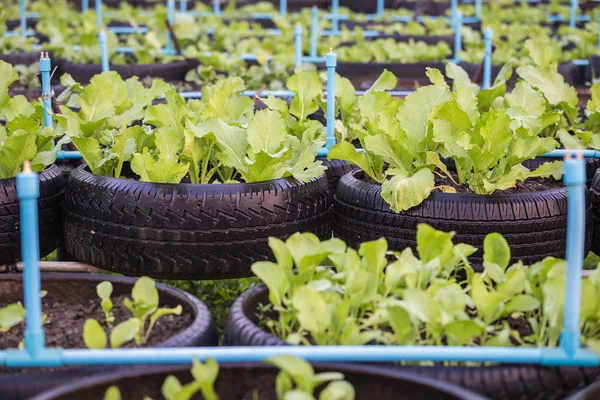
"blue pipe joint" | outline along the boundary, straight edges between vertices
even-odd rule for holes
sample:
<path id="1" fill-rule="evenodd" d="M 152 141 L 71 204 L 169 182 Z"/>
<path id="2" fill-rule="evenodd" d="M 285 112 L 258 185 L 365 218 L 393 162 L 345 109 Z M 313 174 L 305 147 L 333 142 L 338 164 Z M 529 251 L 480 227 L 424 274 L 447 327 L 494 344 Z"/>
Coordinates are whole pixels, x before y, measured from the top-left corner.
<path id="1" fill-rule="evenodd" d="M 18 174 L 16 178 L 17 188 L 17 195 L 20 200 L 37 200 L 39 197 L 39 189 L 38 178 L 37 173 L 31 172 L 23 172 Z"/>

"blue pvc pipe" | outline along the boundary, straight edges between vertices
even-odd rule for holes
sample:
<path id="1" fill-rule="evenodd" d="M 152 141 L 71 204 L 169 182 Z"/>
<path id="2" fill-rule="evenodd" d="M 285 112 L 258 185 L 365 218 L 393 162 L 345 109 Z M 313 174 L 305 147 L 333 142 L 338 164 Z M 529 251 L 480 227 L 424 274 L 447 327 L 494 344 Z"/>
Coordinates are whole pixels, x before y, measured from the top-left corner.
<path id="1" fill-rule="evenodd" d="M 114 26 L 112 27 L 107 27 L 107 30 L 116 34 L 129 34 L 140 33 L 144 34 L 149 32 L 147 27 L 128 27 Z"/>
<path id="2" fill-rule="evenodd" d="M 335 105 L 336 101 L 335 96 L 335 76 L 337 63 L 336 56 L 332 51 L 326 55 L 327 81 L 327 100 L 326 143 L 326 147 L 329 151 L 336 143 L 335 133 L 334 129 L 335 123 Z"/>
<path id="3" fill-rule="evenodd" d="M 303 62 L 302 57 L 303 59 L 303 39 L 302 35 L 303 33 L 303 29 L 300 23 L 296 24 L 294 29 L 295 57 L 295 67 L 301 66 Z"/>
<path id="4" fill-rule="evenodd" d="M 570 19 L 569 24 L 572 29 L 576 26 L 577 12 L 578 4 L 578 0 L 571 0 L 570 5 Z"/>
<path id="5" fill-rule="evenodd" d="M 482 16 L 482 0 L 475 0 L 475 10 L 476 18 L 479 22 L 481 20 Z"/>
<path id="6" fill-rule="evenodd" d="M 56 160 L 61 160 L 82 159 L 82 154 L 78 151 L 67 151 L 59 150 L 57 153 Z"/>
<path id="7" fill-rule="evenodd" d="M 552 365 L 557 366 L 580 366 L 595 367 L 600 365 L 599 355 L 585 349 L 579 349 L 573 357 L 559 348 L 530 348 L 492 347 L 430 346 L 372 346 L 366 351 L 365 346 L 248 346 L 239 347 L 174 348 L 170 349 L 163 348 L 103 350 L 70 349 L 66 350 L 47 349 L 38 357 L 29 357 L 26 352 L 17 350 L 0 351 L 0 365 L 4 364 L 9 367 L 29 367 L 75 365 L 123 364 L 165 364 L 189 363 L 195 358 L 202 360 L 210 357 L 221 363 L 261 361 L 269 357 L 284 354 L 303 358 L 312 362 L 381 362 L 414 361 L 485 362 Z"/>
<path id="8" fill-rule="evenodd" d="M 175 15 L 175 1 L 173 0 L 167 0 L 167 20 L 173 27 Z M 173 48 L 173 44 L 170 32 L 167 30 L 166 44 L 164 49 L 167 54 L 173 53 L 174 49 Z"/>
<path id="9" fill-rule="evenodd" d="M 282 16 L 286 16 L 287 14 L 287 0 L 280 0 L 280 13 Z"/>
<path id="10" fill-rule="evenodd" d="M 26 38 L 27 32 L 27 28 L 26 17 L 27 19 L 26 12 L 26 0 L 20 0 L 20 25 L 21 35 Z"/>
<path id="11" fill-rule="evenodd" d="M 492 56 L 492 50 L 493 30 L 490 28 L 486 28 L 484 34 L 484 59 L 483 76 L 482 89 L 489 89 L 491 85 Z"/>
<path id="12" fill-rule="evenodd" d="M 98 35 L 99 42 L 100 44 L 101 56 L 101 62 L 102 72 L 106 72 L 110 70 L 109 64 L 109 60 L 107 46 L 107 38 L 106 34 L 103 29 L 101 30 Z"/>
<path id="13" fill-rule="evenodd" d="M 564 317 L 563 328 L 561 334 L 561 346 L 567 354 L 574 355 L 580 347 L 580 324 L 581 276 L 584 254 L 586 201 L 585 196 L 586 171 L 583 155 L 579 153 L 574 158 L 567 156 L 564 162 L 564 182 L 567 186 L 568 194 L 567 235 L 566 251 L 567 269 L 567 274 L 565 286 Z"/>
<path id="14" fill-rule="evenodd" d="M 220 0 L 213 0 L 213 14 L 218 17 L 221 17 Z"/>
<path id="15" fill-rule="evenodd" d="M 384 13 L 385 5 L 385 0 L 377 0 L 377 9 L 376 13 L 377 17 L 383 17 Z"/>
<path id="16" fill-rule="evenodd" d="M 592 150 L 577 150 L 561 149 L 559 150 L 554 150 L 548 153 L 540 155 L 540 157 L 556 158 L 560 158 L 564 157 L 568 154 L 574 156 L 578 153 L 582 154 L 584 158 L 600 158 L 600 151 Z"/>
<path id="17" fill-rule="evenodd" d="M 27 354 L 32 357 L 36 357 L 43 349 L 45 345 L 45 336 L 42 324 L 41 285 L 39 266 L 39 251 L 38 212 L 37 201 L 39 197 L 39 186 L 38 175 L 32 171 L 28 161 L 17 176 L 17 192 L 20 203 L 21 250 L 24 267 L 23 275 L 24 301 L 27 312 L 25 316 L 26 328 L 24 337 Z"/>
<path id="18" fill-rule="evenodd" d="M 311 16 L 311 27 L 310 58 L 317 58 L 317 42 L 319 33 L 319 29 L 318 16 L 319 11 L 317 7 L 313 5 Z"/>
<path id="19" fill-rule="evenodd" d="M 452 29 L 456 29 L 456 15 L 458 11 L 458 0 L 451 0 L 451 27 Z"/>
<path id="20" fill-rule="evenodd" d="M 339 11 L 339 0 L 332 0 L 332 31 L 335 35 L 339 34 L 339 18 L 340 20 Z"/>
<path id="21" fill-rule="evenodd" d="M 186 13 L 187 11 L 187 0 L 180 0 L 180 12 L 182 13 Z"/>
<path id="22" fill-rule="evenodd" d="M 95 0 L 96 20 L 97 27 L 99 27 L 99 28 L 103 25 L 102 8 L 102 0 Z"/>
<path id="23" fill-rule="evenodd" d="M 456 13 L 456 17 L 454 33 L 454 61 L 456 64 L 460 63 L 460 52 L 462 48 L 462 35 L 463 19 L 463 15 L 460 11 Z"/>
<path id="24" fill-rule="evenodd" d="M 46 57 L 40 57 L 40 69 L 42 80 L 42 99 L 43 105 L 44 125 L 47 127 L 52 127 L 52 119 L 48 110 L 52 109 L 51 108 L 51 99 L 50 95 L 51 91 L 50 78 L 51 66 L 51 62 L 50 58 Z"/>
<path id="25" fill-rule="evenodd" d="M 89 0 L 81 0 L 81 12 L 83 13 L 88 11 L 89 7 Z"/>

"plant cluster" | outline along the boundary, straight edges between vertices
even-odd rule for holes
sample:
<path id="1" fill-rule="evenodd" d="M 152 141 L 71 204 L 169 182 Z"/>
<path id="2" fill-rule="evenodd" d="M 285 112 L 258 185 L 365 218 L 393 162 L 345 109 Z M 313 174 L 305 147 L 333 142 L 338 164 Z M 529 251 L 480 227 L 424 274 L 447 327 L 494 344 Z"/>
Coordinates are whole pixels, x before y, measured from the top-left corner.
<path id="1" fill-rule="evenodd" d="M 391 344 L 397 345 L 522 346 L 532 347 L 557 346 L 562 326 L 566 269 L 565 260 L 549 258 L 527 267 L 521 262 L 510 265 L 510 249 L 505 239 L 498 233 L 487 234 L 483 244 L 484 273 L 474 272 L 467 258 L 478 249 L 466 244 L 452 244 L 454 233 L 440 232 L 425 224 L 418 225 L 416 241 L 417 255 L 410 247 L 394 255 L 394 260 L 388 263 L 386 239 L 363 243 L 357 251 L 346 247 L 343 241 L 336 238 L 321 242 L 312 233 L 295 234 L 285 242 L 271 237 L 269 242 L 277 262 L 256 262 L 251 269 L 269 288 L 269 303 L 261 307 L 261 324 L 275 335 L 291 344 L 342 345 Z M 582 284 L 581 319 L 582 343 L 597 350 L 600 331 L 598 301 L 600 294 L 600 274 L 597 268 Z"/>
<path id="2" fill-rule="evenodd" d="M 558 147 L 558 141 L 546 135 L 547 131 L 555 129 L 561 118 L 561 112 L 552 109 L 543 95 L 526 82 L 519 82 L 512 93 L 506 94 L 506 81 L 512 74 L 511 66 L 505 66 L 490 89 L 482 90 L 473 84 L 464 70 L 455 64 L 447 63 L 446 75 L 453 80 L 452 92 L 438 69 L 428 69 L 427 73 L 433 84 L 418 89 L 403 100 L 394 98 L 387 92 L 374 92 L 365 94 L 358 101 L 359 122 L 350 122 L 346 129 L 359 139 L 365 152 L 357 152 L 352 144 L 345 142 L 337 143 L 329 154 L 328 158 L 345 160 L 359 167 L 370 179 L 382 185 L 382 195 L 393 211 L 399 212 L 418 205 L 435 189 L 454 193 L 455 188 L 446 184 L 436 186 L 435 175 L 442 177 L 457 185 L 466 185 L 473 193 L 486 194 L 514 187 L 517 182 L 536 177 L 553 177 L 557 180 L 562 174 L 562 162 L 547 163 L 533 171 L 528 170 L 521 163 Z M 455 160 L 456 176 L 449 171 L 439 157 Z"/>
<path id="3" fill-rule="evenodd" d="M 63 143 L 67 143 L 68 139 L 62 139 L 55 145 L 53 141 L 63 135 L 59 132 L 43 125 L 43 109 L 41 105 L 36 103 L 29 103 L 24 96 L 9 96 L 8 91 L 10 86 L 20 78 L 16 69 L 7 63 L 0 61 L 0 118 L 4 119 L 5 125 L 0 125 L 0 179 L 13 178 L 20 172 L 25 161 L 31 161 L 31 166 L 33 170 L 38 172 L 43 170 L 48 166 L 54 163 L 57 151 Z"/>
<path id="4" fill-rule="evenodd" d="M 68 106 L 80 108 L 77 112 L 63 106 L 61 115 L 56 115 L 60 125 L 79 150 L 93 173 L 118 178 L 122 176 L 124 166 L 128 163 L 132 171 L 141 181 L 163 183 L 180 183 L 185 177 L 192 183 L 221 183 L 254 182 L 289 177 L 307 181 L 322 174 L 325 168 L 316 159 L 318 149 L 323 146 L 324 129 L 321 123 L 308 119 L 318 109 L 317 100 L 322 96 L 319 76 L 313 72 L 301 72 L 290 77 L 286 86 L 297 94 L 288 106 L 285 101 L 271 97 L 264 100 L 269 109 L 254 112 L 254 100 L 238 94 L 245 89 L 241 78 L 230 78 L 219 81 L 215 86 L 204 86 L 202 100 L 185 101 L 171 86 L 157 79 L 151 88 L 145 88 L 135 79 L 124 81 L 113 71 L 95 76 L 86 88 L 65 80 L 70 91 L 78 93 L 71 96 Z M 166 104 L 151 104 L 159 96 L 165 96 Z"/>
<path id="5" fill-rule="evenodd" d="M 356 62 L 367 63 L 371 62 L 382 63 L 411 63 L 433 61 L 441 61 L 449 57 L 453 53 L 446 42 L 441 41 L 433 45 L 428 44 L 422 41 L 415 41 L 411 39 L 407 42 L 399 42 L 394 39 L 390 38 L 388 39 L 378 39 L 370 41 L 364 40 L 359 40 L 354 44 L 342 45 L 336 49 L 336 53 L 339 60 L 345 62 Z"/>
<path id="6" fill-rule="evenodd" d="M 111 297 L 113 289 L 112 284 L 108 281 L 104 281 L 97 286 L 97 293 L 101 301 L 101 307 L 105 315 L 105 325 L 110 331 L 110 348 L 119 348 L 126 343 L 133 340 L 138 344 L 146 343 L 157 320 L 165 315 L 180 315 L 182 311 L 181 305 L 171 308 L 159 308 L 159 294 L 152 279 L 147 277 L 142 277 L 137 280 L 132 289 L 131 298 L 124 298 L 123 305 L 131 312 L 131 318 L 121 322 L 113 327 L 114 317 L 112 312 L 113 304 Z M 108 342 L 108 337 L 101 323 L 92 318 L 87 318 L 83 328 L 83 339 L 87 347 L 91 349 L 105 349 Z"/>
<path id="7" fill-rule="evenodd" d="M 285 355 L 269 357 L 265 362 L 275 366 L 280 370 L 276 378 L 275 389 L 278 400 L 316 400 L 314 393 L 317 388 L 325 384 L 328 384 L 320 393 L 318 400 L 355 400 L 355 391 L 352 385 L 344 380 L 344 375 L 338 372 L 315 373 L 311 364 L 302 359 Z M 190 372 L 194 380 L 184 385 L 174 376 L 168 376 L 163 383 L 161 392 L 166 400 L 190 400 L 196 393 L 201 393 L 204 400 L 219 400 L 214 386 L 219 374 L 219 364 L 213 359 L 209 358 L 203 363 L 194 358 Z M 111 386 L 105 391 L 104 400 L 121 400 L 121 394 L 118 386 Z M 258 393 L 255 391 L 253 398 L 258 400 Z"/>

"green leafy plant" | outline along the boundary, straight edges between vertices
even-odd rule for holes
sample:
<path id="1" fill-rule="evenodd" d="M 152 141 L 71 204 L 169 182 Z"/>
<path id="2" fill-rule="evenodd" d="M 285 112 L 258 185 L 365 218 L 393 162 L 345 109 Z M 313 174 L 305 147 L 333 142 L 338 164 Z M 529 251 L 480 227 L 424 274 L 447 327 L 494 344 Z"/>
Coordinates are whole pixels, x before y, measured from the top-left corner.
<path id="1" fill-rule="evenodd" d="M 317 73 L 302 72 L 290 77 L 287 86 L 298 94 L 289 107 L 280 99 L 265 99 L 270 109 L 254 112 L 254 101 L 238 94 L 245 89 L 240 78 L 229 78 L 204 88 L 202 101 L 186 101 L 171 87 L 157 80 L 151 89 L 144 89 L 139 92 L 146 102 L 136 103 L 126 100 L 124 109 L 114 99 L 124 100 L 129 87 L 139 85 L 136 81 L 121 83 L 108 73 L 95 76 L 77 98 L 82 110 L 76 113 L 63 108 L 63 115 L 56 117 L 81 153 L 93 173 L 108 176 L 120 177 L 125 162 L 130 163 L 131 169 L 143 182 L 179 183 L 186 175 L 192 183 L 217 183 L 254 182 L 289 177 L 305 181 L 321 175 L 325 168 L 316 159 L 318 149 L 323 146 L 324 127 L 318 122 L 307 118 L 318 109 L 316 102 L 321 94 L 321 86 Z M 159 93 L 166 93 L 166 104 L 148 104 Z M 143 125 L 131 126 L 133 122 L 143 120 Z M 106 100 L 101 100 L 98 93 L 106 93 Z"/>
<path id="2" fill-rule="evenodd" d="M 181 304 L 173 308 L 159 308 L 159 294 L 152 279 L 147 277 L 141 277 L 136 282 L 131 293 L 132 299 L 124 298 L 123 305 L 131 312 L 131 318 L 121 322 L 111 329 L 111 324 L 115 317 L 111 314 L 112 304 L 110 297 L 112 290 L 112 285 L 107 282 L 103 282 L 97 286 L 98 295 L 102 299 L 101 306 L 106 316 L 106 322 L 110 332 L 110 347 L 119 348 L 124 344 L 132 340 L 139 344 L 146 343 L 157 320 L 166 315 L 180 315 L 182 311 Z M 93 318 L 88 318 L 84 324 L 83 337 L 86 346 L 91 349 L 100 349 L 105 348 L 108 342 L 107 334 L 101 324 Z"/>
<path id="3" fill-rule="evenodd" d="M 412 38 L 407 42 L 399 42 L 394 39 L 379 39 L 371 41 L 361 40 L 352 45 L 342 45 L 336 49 L 337 56 L 340 61 L 349 62 L 357 62 L 366 63 L 370 62 L 383 63 L 412 63 L 430 61 L 441 61 L 447 58 L 451 55 L 451 50 L 447 43 L 442 41 L 434 45 L 429 45 L 422 41 L 415 42 Z"/>
<path id="4" fill-rule="evenodd" d="M 61 139 L 55 147 L 54 140 L 62 137 L 61 133 L 43 125 L 43 111 L 41 105 L 29 103 L 24 96 L 8 96 L 8 89 L 19 77 L 16 69 L 7 63 L 0 61 L 0 115 L 5 119 L 6 125 L 0 125 L 0 179 L 12 178 L 20 172 L 25 161 L 30 161 L 31 168 L 35 171 L 42 171 L 56 160 L 56 154 L 62 144 L 68 142 L 68 139 Z"/>
<path id="5" fill-rule="evenodd" d="M 483 243 L 483 273 L 474 272 L 467 259 L 478 249 L 466 244 L 452 244 L 454 233 L 444 233 L 422 223 L 418 227 L 416 241 L 417 255 L 409 248 L 394 254 L 394 261 L 387 260 L 387 244 L 384 239 L 363 243 L 356 252 L 337 239 L 320 242 L 312 233 L 295 234 L 285 242 L 271 237 L 270 244 L 277 262 L 257 262 L 251 268 L 269 289 L 269 302 L 258 311 L 261 325 L 290 344 L 343 345 L 388 344 L 411 345 L 504 346 L 557 346 L 559 341 L 563 313 L 566 261 L 550 257 L 529 267 L 520 262 L 510 264 L 510 249 L 505 239 L 498 233 L 488 234 Z M 581 323 L 583 334 L 582 343 L 594 346 L 600 335 L 598 320 L 599 273 L 597 268 L 589 278 L 583 278 L 583 287 Z"/>
<path id="6" fill-rule="evenodd" d="M 269 358 L 265 362 L 273 365 L 280 369 L 275 382 L 275 388 L 278 400 L 290 400 L 294 399 L 315 400 L 313 396 L 315 389 L 326 383 L 330 382 L 321 392 L 318 400 L 335 400 L 339 399 L 354 400 L 355 394 L 353 386 L 348 382 L 343 380 L 345 375 L 337 372 L 316 373 L 310 363 L 295 357 L 283 355 Z M 203 363 L 194 358 L 190 372 L 193 378 L 191 382 L 183 384 L 174 376 L 168 376 L 162 386 L 162 394 L 166 400 L 189 400 L 197 393 L 201 393 L 204 400 L 218 400 L 218 396 L 215 391 L 214 386 L 219 373 L 219 364 L 213 359 L 209 358 Z M 105 392 L 104 400 L 121 400 L 120 388 L 111 385 Z M 258 398 L 256 392 L 254 398 Z"/>
<path id="7" fill-rule="evenodd" d="M 453 80 L 453 91 L 446 83 L 440 71 L 433 69 L 426 71 L 433 85 L 421 87 L 403 100 L 394 98 L 389 93 L 379 92 L 367 93 L 359 99 L 360 123 L 350 123 L 347 128 L 357 136 L 365 152 L 357 152 L 351 143 L 338 143 L 328 155 L 329 159 L 341 159 L 356 165 L 372 180 L 382 185 L 382 196 L 393 211 L 399 212 L 418 205 L 435 189 L 454 192 L 456 188 L 445 183 L 436 185 L 436 174 L 457 186 L 464 185 L 476 194 L 487 194 L 513 187 L 517 182 L 536 177 L 550 177 L 559 178 L 562 174 L 562 163 L 545 164 L 533 172 L 522 166 L 522 162 L 558 147 L 558 142 L 550 137 L 543 137 L 545 131 L 558 124 L 561 114 L 550 109 L 547 101 L 527 83 L 519 83 L 513 94 L 506 94 L 506 81 L 511 74 L 510 65 L 504 68 L 490 89 L 482 90 L 470 80 L 466 72 L 456 64 L 447 63 L 446 75 Z M 439 156 L 455 160 L 457 173 L 455 179 Z M 533 103 L 529 102 L 530 97 L 537 100 Z"/>

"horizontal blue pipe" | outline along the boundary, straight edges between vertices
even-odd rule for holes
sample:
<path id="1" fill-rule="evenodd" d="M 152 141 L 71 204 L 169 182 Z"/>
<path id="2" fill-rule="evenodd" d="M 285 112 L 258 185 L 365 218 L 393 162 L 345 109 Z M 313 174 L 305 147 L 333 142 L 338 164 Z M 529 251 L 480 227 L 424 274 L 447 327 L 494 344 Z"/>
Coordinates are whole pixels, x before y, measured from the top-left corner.
<path id="1" fill-rule="evenodd" d="M 406 361 L 491 362 L 498 363 L 537 364 L 541 365 L 595 367 L 600 365 L 600 356 L 588 350 L 580 349 L 572 357 L 559 348 L 470 347 L 448 346 L 369 346 L 367 350 L 366 346 L 261 346 L 253 347 L 238 347 L 171 348 L 101 350 L 73 349 L 64 350 L 58 349 L 46 349 L 36 358 L 31 358 L 27 352 L 22 350 L 10 350 L 0 351 L 0 364 L 9 367 L 54 367 L 75 365 L 138 364 L 166 364 L 189 363 L 195 358 L 203 360 L 210 357 L 221 363 L 234 362 L 256 362 L 277 355 L 289 355 L 303 358 L 313 362 L 387 362 Z"/>
<path id="2" fill-rule="evenodd" d="M 600 158 L 600 151 L 592 150 L 567 150 L 561 149 L 559 150 L 554 150 L 548 153 L 540 155 L 540 157 L 557 158 L 562 158 L 569 154 L 574 156 L 578 153 L 581 153 L 583 157 L 590 158 Z"/>
<path id="3" fill-rule="evenodd" d="M 590 62 L 589 59 L 574 59 L 576 60 L 572 60 L 572 64 L 573 63 L 578 66 L 589 66 Z"/>
<path id="4" fill-rule="evenodd" d="M 264 90 L 260 92 L 259 97 L 267 97 L 270 95 L 281 98 L 293 98 L 295 95 L 293 91 L 285 90 Z M 189 91 L 187 92 L 178 92 L 184 98 L 191 98 L 198 99 L 202 97 L 202 91 Z M 406 96 L 414 92 L 412 91 L 399 91 L 387 91 L 392 96 L 397 97 L 401 97 Z M 257 92 L 256 90 L 247 90 L 241 92 L 240 95 L 243 96 L 253 97 L 256 96 Z M 357 91 L 354 93 L 358 96 L 364 95 L 367 91 Z M 323 95 L 327 95 L 327 91 L 325 91 Z"/>
<path id="5" fill-rule="evenodd" d="M 56 160 L 60 160 L 81 159 L 82 157 L 80 152 L 78 151 L 66 151 L 58 150 Z"/>
<path id="6" fill-rule="evenodd" d="M 10 31 L 6 31 L 4 34 L 4 37 L 8 37 L 21 36 L 21 31 L 19 30 L 16 31 L 14 30 Z M 35 35 L 35 31 L 30 29 L 28 30 L 27 30 L 25 35 L 26 37 L 30 37 Z"/>
<path id="7" fill-rule="evenodd" d="M 108 27 L 107 29 L 112 32 L 116 34 L 129 34 L 140 33 L 144 34 L 148 32 L 148 28 L 146 27 L 137 27 L 139 28 L 131 27 L 119 27 L 115 26 L 113 27 Z"/>

